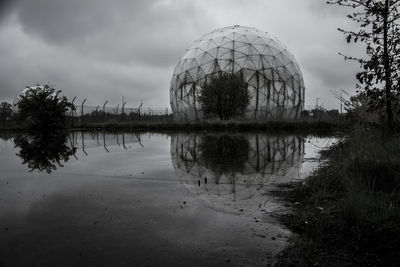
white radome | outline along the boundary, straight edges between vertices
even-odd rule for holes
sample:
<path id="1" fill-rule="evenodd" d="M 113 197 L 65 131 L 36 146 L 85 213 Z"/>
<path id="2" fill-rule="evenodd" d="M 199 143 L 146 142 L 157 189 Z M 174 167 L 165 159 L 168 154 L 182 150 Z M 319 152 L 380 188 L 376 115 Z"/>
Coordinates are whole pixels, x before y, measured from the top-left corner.
<path id="1" fill-rule="evenodd" d="M 251 119 L 282 118 L 298 118 L 304 107 L 304 92 L 305 88 L 302 73 L 295 59 L 285 46 L 267 33 L 254 28 L 235 25 L 236 26 L 220 28 L 204 35 L 190 46 L 175 67 L 171 82 L 170 91 L 171 106 L 175 119 L 182 120 L 196 120 L 204 118 L 198 99 L 199 92 L 210 76 L 222 71 L 228 71 L 241 72 L 248 85 L 248 89 L 252 97 L 250 104 L 247 109 L 245 117 Z"/>

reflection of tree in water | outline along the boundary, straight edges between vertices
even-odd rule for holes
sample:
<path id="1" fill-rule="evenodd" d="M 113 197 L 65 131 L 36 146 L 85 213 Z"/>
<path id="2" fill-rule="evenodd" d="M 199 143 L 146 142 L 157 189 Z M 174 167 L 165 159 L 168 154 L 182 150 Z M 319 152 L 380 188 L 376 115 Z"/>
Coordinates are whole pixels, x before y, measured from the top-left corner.
<path id="1" fill-rule="evenodd" d="M 204 135 L 181 135 L 172 136 L 171 147 L 171 154 L 174 170 L 188 190 L 197 195 L 210 207 L 227 212 L 236 212 L 242 208 L 253 209 L 257 207 L 263 208 L 268 200 L 266 196 L 270 184 L 276 182 L 288 182 L 297 177 L 300 168 L 304 150 L 304 141 L 302 137 L 292 136 L 271 136 L 258 134 L 238 135 L 218 135 L 214 136 Z"/>
<path id="2" fill-rule="evenodd" d="M 75 147 L 70 148 L 67 144 L 67 133 L 58 131 L 54 132 L 43 132 L 26 135 L 17 135 L 14 139 L 15 147 L 19 147 L 19 152 L 16 154 L 23 160 L 23 164 L 27 164 L 30 171 L 36 170 L 50 172 L 57 169 L 57 167 L 63 167 L 62 163 L 68 161 L 69 157 L 77 151 Z"/>
<path id="3" fill-rule="evenodd" d="M 249 145 L 248 141 L 244 136 L 222 135 L 218 136 L 208 135 L 203 137 L 201 142 L 199 148 L 202 152 L 201 156 L 201 160 L 205 165 L 208 168 L 215 172 L 220 174 L 225 173 L 231 174 L 239 171 L 243 171 L 244 163 L 248 160 L 249 152 Z"/>

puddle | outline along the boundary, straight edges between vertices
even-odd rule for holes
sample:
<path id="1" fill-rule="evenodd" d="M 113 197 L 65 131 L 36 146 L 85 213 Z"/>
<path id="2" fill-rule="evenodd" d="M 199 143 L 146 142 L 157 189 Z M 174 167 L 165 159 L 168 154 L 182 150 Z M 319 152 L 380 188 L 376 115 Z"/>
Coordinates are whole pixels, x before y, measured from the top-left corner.
<path id="1" fill-rule="evenodd" d="M 270 264 L 274 255 L 284 248 L 291 233 L 274 221 L 273 214 L 285 208 L 268 193 L 277 184 L 302 179 L 319 165 L 318 153 L 336 141 L 334 137 L 294 136 L 282 136 L 258 134 L 227 135 L 177 134 L 172 135 L 119 133 L 114 134 L 97 132 L 91 133 L 76 132 L 49 137 L 24 135 L 4 137 L 0 142 L 0 265 L 11 266 L 31 265 L 44 266 L 108 265 L 129 266 L 264 266 Z"/>

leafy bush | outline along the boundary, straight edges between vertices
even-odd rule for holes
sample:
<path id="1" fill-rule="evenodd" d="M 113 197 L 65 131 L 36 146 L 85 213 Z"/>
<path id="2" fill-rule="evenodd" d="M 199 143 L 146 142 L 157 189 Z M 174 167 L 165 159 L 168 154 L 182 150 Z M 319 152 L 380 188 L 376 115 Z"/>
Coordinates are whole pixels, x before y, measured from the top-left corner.
<path id="1" fill-rule="evenodd" d="M 241 73 L 228 72 L 221 72 L 212 77 L 210 81 L 204 86 L 200 92 L 199 101 L 205 116 L 206 117 L 213 116 L 217 116 L 222 120 L 228 120 L 233 117 L 240 115 L 244 113 L 250 101 L 251 97 L 248 91 L 248 86 L 245 82 L 240 74 Z"/>
<path id="2" fill-rule="evenodd" d="M 17 103 L 18 109 L 18 120 L 21 122 L 26 124 L 30 129 L 41 129 L 39 130 L 64 128 L 66 123 L 66 113 L 69 109 L 73 108 L 73 104 L 69 102 L 65 96 L 58 96 L 62 92 L 56 90 L 47 85 L 42 86 L 29 87 L 24 90 L 23 94 L 20 95 L 20 99 Z"/>

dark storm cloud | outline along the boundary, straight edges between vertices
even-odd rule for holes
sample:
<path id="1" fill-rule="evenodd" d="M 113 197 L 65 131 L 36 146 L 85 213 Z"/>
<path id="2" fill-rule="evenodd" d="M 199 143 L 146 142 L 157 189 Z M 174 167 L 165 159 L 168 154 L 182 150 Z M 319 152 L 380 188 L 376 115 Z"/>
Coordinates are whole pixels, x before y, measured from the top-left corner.
<path id="1" fill-rule="evenodd" d="M 128 15 L 134 18 L 140 15 L 140 11 L 149 7 L 152 1 L 127 1 L 123 0 L 115 1 L 89 0 L 70 0 L 66 1 L 60 0 L 19 0 L 17 11 L 17 15 L 24 29 L 27 33 L 40 35 L 50 42 L 62 43 L 62 44 L 74 42 L 78 39 L 84 39 L 88 38 L 120 21 L 124 21 Z"/>
<path id="2" fill-rule="evenodd" d="M 25 0 L 20 0 L 16 14 L 25 32 L 31 35 L 43 38 L 51 44 L 71 47 L 85 54 L 112 61 L 124 62 L 139 62 L 146 64 L 168 65 L 182 53 L 183 46 L 177 45 L 174 37 L 176 29 L 184 29 L 187 25 L 191 26 L 198 17 L 197 8 L 188 2 L 183 2 L 175 7 L 163 5 L 156 1 L 142 0 L 131 1 L 127 0 L 108 1 L 104 0 L 74 0 L 70 1 L 56 0 L 39 0 L 35 1 Z"/>
<path id="3" fill-rule="evenodd" d="M 0 23 L 3 22 L 1 21 L 7 17 L 8 17 L 9 13 L 10 13 L 10 9 L 12 9 L 14 4 L 15 4 L 15 1 L 11 0 L 1 0 L 0 3 Z"/>
<path id="4" fill-rule="evenodd" d="M 69 96 L 89 97 L 93 105 L 112 97 L 110 103 L 119 101 L 121 95 L 131 95 L 132 102 L 138 103 L 143 98 L 148 105 L 165 107 L 169 102 L 168 95 L 169 81 L 174 65 L 185 49 L 202 30 L 195 30 L 210 23 L 211 19 L 195 5 L 187 1 L 150 1 L 146 0 L 132 1 L 123 0 L 113 1 L 89 0 L 85 1 L 39 0 L 35 1 L 21 0 L 10 6 L 11 18 L 0 27 L 0 55 L 2 59 L 0 78 L 1 93 L 9 99 L 14 97 L 26 84 L 51 82 Z"/>
<path id="5" fill-rule="evenodd" d="M 303 71 L 307 89 L 306 102 L 314 104 L 316 96 L 326 103 L 337 103 L 329 91 L 333 88 L 352 88 L 355 83 L 354 74 L 358 69 L 357 64 L 350 64 L 343 61 L 338 52 L 349 54 L 359 52 L 360 48 L 349 48 L 344 39 L 336 29 L 340 27 L 347 28 L 351 26 L 344 16 L 348 10 L 338 7 L 325 5 L 325 1 L 315 0 L 273 0 L 269 1 L 259 0 L 119 0 L 112 1 L 99 0 L 17 0 L 0 2 L 0 98 L 9 101 L 27 85 L 50 82 L 69 97 L 78 96 L 79 102 L 88 97 L 87 104 L 98 105 L 109 99 L 111 104 L 118 103 L 123 94 L 128 100 L 128 105 L 135 106 L 143 99 L 146 106 L 163 107 L 169 105 L 169 85 L 174 66 L 187 47 L 196 39 L 216 28 L 236 24 L 252 26 L 271 33 L 283 42 L 294 55 Z"/>

